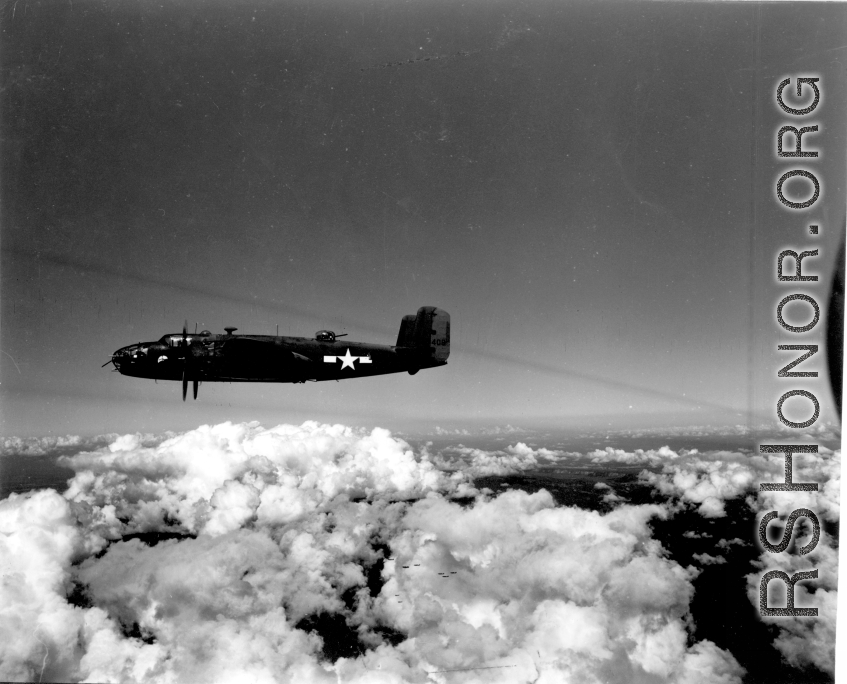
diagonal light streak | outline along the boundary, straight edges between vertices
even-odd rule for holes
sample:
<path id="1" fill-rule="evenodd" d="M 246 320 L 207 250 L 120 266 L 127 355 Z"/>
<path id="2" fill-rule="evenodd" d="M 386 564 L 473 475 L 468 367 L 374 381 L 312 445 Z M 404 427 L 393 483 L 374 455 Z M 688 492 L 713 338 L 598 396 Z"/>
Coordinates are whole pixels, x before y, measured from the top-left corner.
<path id="1" fill-rule="evenodd" d="M 311 320 L 326 326 L 329 319 L 334 323 L 382 336 L 393 336 L 394 330 L 388 326 L 374 325 L 334 313 L 320 316 L 305 308 L 254 295 L 247 296 L 220 288 L 202 287 L 161 276 L 142 274 L 115 268 L 101 263 L 86 262 L 68 257 L 3 247 L 2 251 L 16 256 L 49 263 L 86 273 L 94 273 L 123 280 L 156 286 L 193 295 L 261 307 L 268 310 Z M 545 362 L 495 351 L 481 349 L 474 346 L 466 347 L 453 343 L 452 352 L 512 366 L 526 368 L 536 371 L 620 391 L 627 395 L 638 395 L 698 408 L 709 408 L 737 415 L 742 409 L 724 404 L 612 378 L 589 372 L 568 369 Z"/>

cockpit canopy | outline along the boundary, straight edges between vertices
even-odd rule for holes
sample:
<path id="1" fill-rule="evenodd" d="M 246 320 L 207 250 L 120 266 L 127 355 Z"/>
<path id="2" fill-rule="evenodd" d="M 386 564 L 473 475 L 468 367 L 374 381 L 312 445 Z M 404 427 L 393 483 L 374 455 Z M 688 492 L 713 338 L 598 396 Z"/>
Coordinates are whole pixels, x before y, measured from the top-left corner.
<path id="1" fill-rule="evenodd" d="M 159 340 L 159 344 L 165 345 L 172 348 L 182 346 L 183 342 L 183 333 L 166 334 Z M 207 330 L 203 330 L 198 334 L 187 334 L 185 337 L 185 345 L 190 346 L 195 338 L 205 338 L 211 336 L 211 332 Z"/>
<path id="2" fill-rule="evenodd" d="M 183 333 L 178 333 L 176 334 L 168 334 L 162 337 L 159 341 L 159 343 L 170 347 L 180 347 L 183 343 Z M 191 345 L 193 335 L 186 335 L 185 342 L 186 346 Z"/>
<path id="3" fill-rule="evenodd" d="M 316 341 L 327 342 L 334 342 L 336 339 L 336 334 L 332 331 L 323 330 L 316 332 L 315 337 Z"/>

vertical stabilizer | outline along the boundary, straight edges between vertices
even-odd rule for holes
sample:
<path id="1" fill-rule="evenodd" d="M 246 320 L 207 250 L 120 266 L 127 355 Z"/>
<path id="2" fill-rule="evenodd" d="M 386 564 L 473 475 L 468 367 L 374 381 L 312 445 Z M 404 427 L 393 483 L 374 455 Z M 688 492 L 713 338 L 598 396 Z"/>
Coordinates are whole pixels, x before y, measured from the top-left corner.
<path id="1" fill-rule="evenodd" d="M 417 315 L 407 315 L 403 317 L 397 339 L 397 347 L 417 350 L 415 355 L 420 355 L 425 368 L 431 362 L 435 365 L 445 364 L 450 352 L 450 317 L 447 312 L 436 307 L 426 306 L 418 309 Z"/>
<path id="2" fill-rule="evenodd" d="M 415 342 L 414 333 L 416 316 L 411 314 L 410 315 L 406 315 L 402 318 L 396 344 L 397 347 L 411 347 L 415 346 Z"/>
<path id="3" fill-rule="evenodd" d="M 450 352 L 450 316 L 446 311 L 433 307 L 420 307 L 417 313 L 415 323 L 415 346 L 419 349 L 427 349 L 431 358 L 439 362 L 446 362 Z"/>

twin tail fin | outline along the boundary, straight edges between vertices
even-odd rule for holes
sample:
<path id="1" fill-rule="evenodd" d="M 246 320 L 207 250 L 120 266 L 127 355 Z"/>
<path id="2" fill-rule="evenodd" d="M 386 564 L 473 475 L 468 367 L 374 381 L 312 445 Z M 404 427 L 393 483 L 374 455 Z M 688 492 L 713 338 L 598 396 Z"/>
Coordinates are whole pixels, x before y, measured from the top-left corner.
<path id="1" fill-rule="evenodd" d="M 419 308 L 416 315 L 407 315 L 403 317 L 395 346 L 403 348 L 412 348 L 425 355 L 437 365 L 445 363 L 450 353 L 450 317 L 447 312 L 436 307 L 426 306 Z"/>

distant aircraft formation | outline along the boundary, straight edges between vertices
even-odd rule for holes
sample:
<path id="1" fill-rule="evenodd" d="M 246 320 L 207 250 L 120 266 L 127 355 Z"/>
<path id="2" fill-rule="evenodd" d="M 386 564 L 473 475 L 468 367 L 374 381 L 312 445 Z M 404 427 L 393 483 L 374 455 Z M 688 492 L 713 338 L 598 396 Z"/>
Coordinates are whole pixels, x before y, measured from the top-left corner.
<path id="1" fill-rule="evenodd" d="M 214 334 L 207 330 L 190 335 L 185 325 L 182 333 L 168 334 L 157 341 L 138 343 L 117 349 L 104 366 L 110 363 L 123 375 L 148 379 L 182 381 L 182 400 L 186 399 L 189 381 L 193 386 L 193 398 L 197 398 L 199 383 L 213 381 L 303 383 L 309 381 L 337 380 L 402 372 L 414 375 L 420 370 L 446 365 L 450 350 L 450 318 L 448 313 L 435 307 L 427 306 L 418 309 L 417 314 L 403 316 L 395 346 L 340 341 L 341 336 L 327 330 L 320 330 L 311 338 L 265 335 L 235 334 L 237 328 L 225 327 L 226 334 Z"/>

